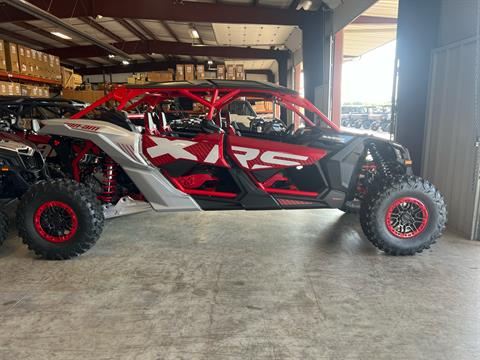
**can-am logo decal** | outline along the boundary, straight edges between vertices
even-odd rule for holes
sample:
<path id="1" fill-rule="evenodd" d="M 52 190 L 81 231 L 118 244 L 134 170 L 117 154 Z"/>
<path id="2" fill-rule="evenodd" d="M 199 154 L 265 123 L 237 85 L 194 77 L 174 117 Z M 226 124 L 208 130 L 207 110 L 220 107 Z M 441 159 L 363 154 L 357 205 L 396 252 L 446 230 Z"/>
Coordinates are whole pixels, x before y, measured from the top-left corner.
<path id="1" fill-rule="evenodd" d="M 75 123 L 65 123 L 66 126 L 72 129 L 76 129 L 88 131 L 97 132 L 100 128 L 99 126 L 83 124 Z"/>
<path id="2" fill-rule="evenodd" d="M 308 156 L 299 155 L 274 151 L 268 151 L 262 152 L 258 149 L 245 147 L 233 146 L 232 150 L 237 160 L 243 167 L 254 170 L 271 168 L 276 166 L 281 167 L 296 166 L 301 165 L 304 161 L 308 160 Z M 197 155 L 187 150 L 190 146 L 198 144 L 198 142 L 187 140 L 170 140 L 166 138 L 156 137 L 149 138 L 156 144 L 147 148 L 146 151 L 151 158 L 158 158 L 167 155 L 169 155 L 175 159 L 182 159 L 195 161 L 199 161 Z M 205 163 L 215 164 L 219 158 L 219 149 L 218 145 L 214 145 L 203 161 Z"/>

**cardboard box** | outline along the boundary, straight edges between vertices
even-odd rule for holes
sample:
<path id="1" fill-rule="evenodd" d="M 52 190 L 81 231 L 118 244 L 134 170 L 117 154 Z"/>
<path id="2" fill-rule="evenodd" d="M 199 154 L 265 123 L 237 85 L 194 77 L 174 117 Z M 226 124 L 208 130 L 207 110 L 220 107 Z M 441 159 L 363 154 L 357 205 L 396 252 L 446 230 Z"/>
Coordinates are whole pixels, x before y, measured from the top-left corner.
<path id="1" fill-rule="evenodd" d="M 4 41 L 0 39 L 0 70 L 5 70 L 7 69 L 6 64 L 5 47 Z"/>
<path id="2" fill-rule="evenodd" d="M 28 70 L 26 54 L 26 47 L 22 46 L 23 45 L 18 45 L 17 47 L 18 53 L 18 57 L 20 73 L 24 74 L 28 74 L 27 70 Z"/>
<path id="3" fill-rule="evenodd" d="M 147 73 L 147 78 L 148 82 L 164 82 L 173 81 L 173 70 L 170 70 L 166 71 L 152 71 Z"/>
<path id="4" fill-rule="evenodd" d="M 226 79 L 229 80 L 235 80 L 235 66 L 233 65 L 229 65 L 225 68 L 227 69 L 226 74 Z"/>
<path id="5" fill-rule="evenodd" d="M 225 79 L 225 65 L 217 65 L 217 79 Z"/>
<path id="6" fill-rule="evenodd" d="M 7 70 L 14 73 L 19 73 L 20 71 L 19 61 L 18 57 L 18 53 L 17 44 L 11 42 L 7 42 L 5 46 L 6 56 L 6 60 Z"/>
<path id="7" fill-rule="evenodd" d="M 245 80 L 245 76 L 244 65 L 242 64 L 237 64 L 235 67 L 235 79 L 238 80 Z"/>
<path id="8" fill-rule="evenodd" d="M 192 64 L 185 64 L 185 80 L 190 81 L 195 79 L 195 66 Z"/>
<path id="9" fill-rule="evenodd" d="M 63 98 L 75 100 L 79 100 L 84 101 L 88 103 L 92 103 L 101 98 L 104 96 L 104 91 L 100 90 L 78 90 L 64 89 L 63 92 Z"/>
<path id="10" fill-rule="evenodd" d="M 1 81 L 0 84 L 0 95 L 7 96 L 21 96 L 21 87 L 19 83 L 17 83 L 6 81 Z"/>
<path id="11" fill-rule="evenodd" d="M 61 73 L 61 79 L 63 88 L 75 89 L 76 87 L 81 85 L 83 81 L 83 79 L 81 75 L 77 74 L 75 74 L 73 70 L 65 67 L 61 67 L 60 69 Z"/>
<path id="12" fill-rule="evenodd" d="M 196 78 L 200 80 L 206 79 L 205 78 L 205 69 L 204 65 L 196 65 Z"/>
<path id="13" fill-rule="evenodd" d="M 175 79 L 176 81 L 185 80 L 185 68 L 183 64 L 177 64 L 176 67 Z"/>

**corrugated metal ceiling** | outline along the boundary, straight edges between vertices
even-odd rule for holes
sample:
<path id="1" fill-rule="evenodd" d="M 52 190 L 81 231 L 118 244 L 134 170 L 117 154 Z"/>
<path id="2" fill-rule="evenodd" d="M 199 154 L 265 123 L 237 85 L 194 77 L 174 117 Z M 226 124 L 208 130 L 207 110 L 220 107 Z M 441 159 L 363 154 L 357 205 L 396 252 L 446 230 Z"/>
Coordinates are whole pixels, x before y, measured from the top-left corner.
<path id="1" fill-rule="evenodd" d="M 186 43 L 192 43 L 191 30 L 193 26 L 199 33 L 202 43 L 206 45 L 235 46 L 247 46 L 257 48 L 268 48 L 272 46 L 283 49 L 287 48 L 294 51 L 301 47 L 301 38 L 298 34 L 300 30 L 294 26 L 225 24 L 215 23 L 193 23 L 169 21 L 145 20 L 139 20 L 140 24 L 144 26 L 157 40 L 166 41 L 178 41 Z M 378 46 L 394 39 L 396 29 L 395 25 L 379 25 L 353 24 L 346 27 L 345 32 L 345 55 L 352 56 L 358 56 Z M 72 37 L 71 41 L 63 41 L 52 36 L 48 36 L 50 31 L 60 30 L 41 20 L 24 22 L 44 31 L 43 34 L 15 23 L 0 23 L 0 29 L 7 30 L 33 40 L 31 46 L 36 42 L 46 44 L 53 49 L 75 45 L 89 45 L 89 43 L 79 38 Z M 113 18 L 103 17 L 89 20 L 95 22 L 116 37 L 126 41 L 137 41 L 141 39 Z M 398 10 L 398 0 L 379 0 L 376 4 L 366 11 L 363 15 L 395 18 Z M 116 39 L 90 25 L 80 18 L 71 18 L 64 20 L 80 30 L 93 36 L 104 42 L 115 43 Z M 257 6 L 268 6 L 284 8 L 290 7 L 294 0 L 258 0 Z M 198 0 L 194 2 L 223 3 L 252 6 L 252 0 Z M 93 58 L 93 62 L 89 64 L 88 59 L 70 59 L 74 62 L 98 67 L 98 63 L 106 64 L 113 63 L 109 58 Z M 170 54 L 151 54 L 147 55 L 132 55 L 132 59 L 142 62 L 150 58 L 161 60 Z M 261 60 L 244 63 L 254 69 L 272 66 Z M 147 38 L 152 38 L 131 20 L 126 19 L 128 23 L 135 28 Z M 187 61 L 193 60 L 191 56 L 174 56 Z M 318 6 L 320 0 L 314 0 L 314 6 Z"/>

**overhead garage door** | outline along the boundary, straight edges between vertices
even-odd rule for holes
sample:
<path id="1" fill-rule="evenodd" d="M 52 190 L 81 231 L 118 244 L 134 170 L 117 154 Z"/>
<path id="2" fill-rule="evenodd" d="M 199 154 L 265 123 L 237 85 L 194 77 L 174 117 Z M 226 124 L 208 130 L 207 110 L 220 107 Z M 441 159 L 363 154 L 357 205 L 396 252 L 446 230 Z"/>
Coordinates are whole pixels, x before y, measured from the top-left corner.
<path id="1" fill-rule="evenodd" d="M 429 95 L 429 104 L 427 112 L 426 138 L 422 172 L 424 177 L 432 181 L 442 191 L 446 198 L 449 212 L 449 228 L 458 231 L 466 237 L 472 239 L 476 237 L 476 209 L 478 205 L 478 177 L 479 173 L 478 164 L 479 150 L 478 112 L 476 108 L 476 98 L 478 102 L 478 53 L 479 39 L 471 38 L 433 51 Z"/>

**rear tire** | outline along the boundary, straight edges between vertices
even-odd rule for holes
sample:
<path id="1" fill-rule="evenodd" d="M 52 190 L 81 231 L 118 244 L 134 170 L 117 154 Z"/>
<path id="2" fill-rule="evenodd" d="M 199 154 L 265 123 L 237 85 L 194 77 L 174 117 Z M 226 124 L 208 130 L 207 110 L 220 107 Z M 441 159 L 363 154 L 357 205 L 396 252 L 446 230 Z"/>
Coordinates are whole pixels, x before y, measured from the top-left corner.
<path id="1" fill-rule="evenodd" d="M 98 239 L 103 229 L 104 223 L 103 211 L 100 203 L 93 192 L 86 186 L 71 180 L 59 179 L 48 182 L 44 180 L 35 184 L 21 198 L 17 211 L 17 226 L 19 234 L 25 244 L 41 258 L 51 260 L 63 260 L 78 256 L 92 247 Z"/>
<path id="2" fill-rule="evenodd" d="M 376 184 L 361 204 L 360 215 L 361 226 L 366 236 L 373 245 L 391 255 L 413 255 L 427 249 L 436 242 L 444 230 L 447 219 L 447 209 L 442 195 L 432 184 L 422 178 L 406 175 L 402 175 L 386 179 Z"/>

